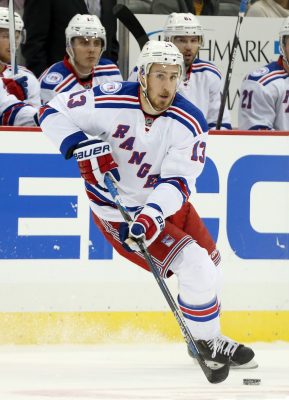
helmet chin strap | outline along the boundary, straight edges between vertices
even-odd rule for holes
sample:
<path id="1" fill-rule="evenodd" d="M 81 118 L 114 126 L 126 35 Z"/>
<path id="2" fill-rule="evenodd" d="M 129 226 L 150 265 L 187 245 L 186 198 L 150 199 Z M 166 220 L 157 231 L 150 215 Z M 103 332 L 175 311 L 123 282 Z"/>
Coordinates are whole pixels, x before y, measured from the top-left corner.
<path id="1" fill-rule="evenodd" d="M 289 69 L 289 63 L 287 58 L 286 53 L 284 49 L 285 44 L 283 43 L 282 42 L 281 51 L 283 62 L 285 62 L 286 65 Z"/>
<path id="2" fill-rule="evenodd" d="M 145 87 L 143 83 L 140 78 L 140 80 L 139 80 L 143 95 L 145 100 L 148 104 L 152 110 L 154 114 L 155 113 L 161 113 L 153 107 L 149 99 L 147 91 L 147 84 L 146 77 L 144 77 L 145 82 L 146 86 Z"/>

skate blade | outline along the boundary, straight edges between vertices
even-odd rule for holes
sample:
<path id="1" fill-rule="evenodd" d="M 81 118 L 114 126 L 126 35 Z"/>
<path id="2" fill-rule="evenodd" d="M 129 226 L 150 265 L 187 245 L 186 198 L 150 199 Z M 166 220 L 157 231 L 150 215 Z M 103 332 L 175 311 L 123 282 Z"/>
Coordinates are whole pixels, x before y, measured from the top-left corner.
<path id="1" fill-rule="evenodd" d="M 252 360 L 245 364 L 239 365 L 234 364 L 231 360 L 230 369 L 254 369 L 258 367 L 258 365 L 255 360 Z M 224 365 L 225 364 L 218 363 L 213 361 L 205 360 L 206 364 L 212 369 L 218 369 Z M 198 365 L 198 363 L 196 359 L 193 359 L 194 364 L 197 365 Z"/>
<path id="2" fill-rule="evenodd" d="M 253 369 L 258 368 L 258 364 L 253 358 L 252 360 L 245 364 L 240 365 L 234 364 L 231 360 L 231 363 L 230 368 L 233 369 Z"/>

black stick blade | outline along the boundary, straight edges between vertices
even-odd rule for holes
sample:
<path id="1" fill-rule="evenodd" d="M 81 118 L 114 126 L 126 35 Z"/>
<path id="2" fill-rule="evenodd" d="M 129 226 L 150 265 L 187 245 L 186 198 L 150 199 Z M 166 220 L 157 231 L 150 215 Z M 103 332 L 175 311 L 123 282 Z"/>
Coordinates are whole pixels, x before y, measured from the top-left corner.
<path id="1" fill-rule="evenodd" d="M 221 383 L 222 382 L 228 377 L 230 368 L 229 363 L 224 365 L 221 367 L 217 369 L 213 369 L 209 367 L 204 363 L 206 362 L 202 360 L 201 363 L 199 360 L 199 363 L 208 381 L 213 384 Z"/>
<path id="2" fill-rule="evenodd" d="M 133 13 L 132 13 L 128 7 L 122 4 L 116 4 L 113 9 L 113 12 L 115 16 L 119 19 L 135 38 L 139 45 L 140 49 L 144 46 L 147 41 L 149 41 L 149 37 L 140 23 Z"/>

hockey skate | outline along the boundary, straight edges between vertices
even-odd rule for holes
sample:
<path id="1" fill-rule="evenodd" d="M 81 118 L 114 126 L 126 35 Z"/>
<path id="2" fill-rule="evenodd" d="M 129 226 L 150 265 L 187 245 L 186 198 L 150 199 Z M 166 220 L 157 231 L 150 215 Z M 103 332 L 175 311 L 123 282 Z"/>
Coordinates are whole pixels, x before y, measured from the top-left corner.
<path id="1" fill-rule="evenodd" d="M 228 358 L 230 358 L 230 368 L 237 369 L 248 369 L 257 368 L 258 364 L 253 359 L 255 354 L 252 349 L 236 342 L 223 335 L 219 336 L 207 341 L 205 340 L 195 340 L 197 346 L 201 354 L 204 358 L 207 365 L 214 369 L 219 367 L 227 362 Z M 188 352 L 191 357 L 194 358 L 194 356 L 188 347 Z"/>

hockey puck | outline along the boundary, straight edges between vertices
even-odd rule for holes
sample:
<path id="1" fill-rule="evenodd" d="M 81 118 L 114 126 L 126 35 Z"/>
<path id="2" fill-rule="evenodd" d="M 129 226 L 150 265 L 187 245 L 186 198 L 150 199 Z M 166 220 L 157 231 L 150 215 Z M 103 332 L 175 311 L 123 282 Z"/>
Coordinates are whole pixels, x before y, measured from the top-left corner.
<path id="1" fill-rule="evenodd" d="M 243 384 L 246 385 L 260 385 L 261 381 L 261 379 L 243 379 Z"/>

